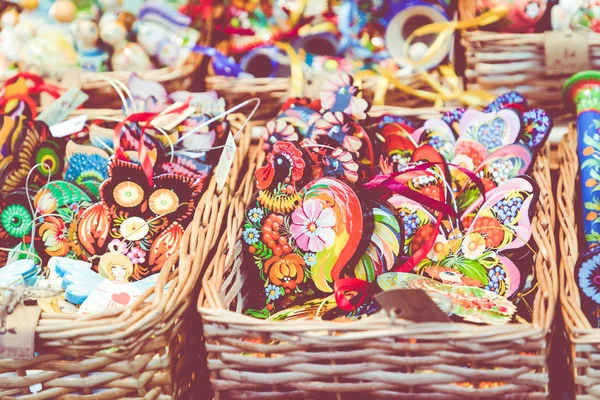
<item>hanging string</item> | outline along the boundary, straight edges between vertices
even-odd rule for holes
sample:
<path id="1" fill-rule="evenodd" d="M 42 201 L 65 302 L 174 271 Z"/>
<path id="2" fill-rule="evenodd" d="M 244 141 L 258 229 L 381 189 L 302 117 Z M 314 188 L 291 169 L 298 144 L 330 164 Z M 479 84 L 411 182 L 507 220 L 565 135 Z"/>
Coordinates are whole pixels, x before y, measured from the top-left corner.
<path id="1" fill-rule="evenodd" d="M 126 101 L 125 97 L 123 93 L 124 91 L 127 95 L 133 108 L 135 106 L 135 102 L 133 101 L 133 97 L 127 86 L 120 81 L 110 77 L 105 76 L 101 74 L 97 74 L 99 78 L 109 83 L 117 93 L 121 100 L 123 107 L 125 111 L 125 115 L 127 116 L 131 115 L 127 100 Z M 133 112 L 135 112 L 135 108 L 134 108 Z"/>
<path id="2" fill-rule="evenodd" d="M 225 111 L 193 128 L 181 136 L 174 144 L 178 144 L 190 135 L 200 131 L 203 127 L 207 126 L 240 109 L 253 102 L 256 102 L 256 105 L 233 137 L 236 141 L 246 126 L 251 120 L 258 109 L 260 105 L 260 98 L 252 98 L 241 103 L 232 108 Z M 175 151 L 175 153 L 188 152 L 207 152 L 213 150 L 224 148 L 227 146 L 221 145 L 204 149 L 184 149 Z"/>
<path id="3" fill-rule="evenodd" d="M 48 179 L 47 183 L 44 187 L 51 182 L 51 169 L 47 164 L 43 163 L 38 163 L 31 168 L 28 173 L 26 179 L 26 183 L 25 187 L 27 200 L 33 217 L 32 223 L 36 220 L 38 211 L 37 206 L 34 210 L 33 204 L 30 193 L 29 182 L 32 172 L 36 169 L 40 167 L 47 169 L 48 175 Z M 33 252 L 36 224 L 34 223 L 32 227 L 31 235 L 30 252 Z"/>

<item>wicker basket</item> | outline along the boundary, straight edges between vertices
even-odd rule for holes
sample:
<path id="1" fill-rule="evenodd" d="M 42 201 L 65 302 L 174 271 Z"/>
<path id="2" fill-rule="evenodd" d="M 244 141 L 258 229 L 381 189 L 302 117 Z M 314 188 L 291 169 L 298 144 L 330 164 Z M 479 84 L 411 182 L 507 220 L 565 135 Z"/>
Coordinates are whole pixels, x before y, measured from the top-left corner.
<path id="1" fill-rule="evenodd" d="M 258 320 L 229 310 L 232 300 L 237 297 L 243 284 L 239 271 L 239 259 L 242 247 L 240 241 L 245 211 L 253 195 L 255 169 L 263 162 L 264 154 L 257 154 L 245 175 L 242 188 L 234 197 L 227 218 L 227 229 L 203 278 L 198 307 L 202 318 L 209 372 L 198 370 L 195 375 L 197 389 L 206 392 L 208 374 L 216 398 L 337 398 L 398 398 L 409 399 L 506 397 L 511 398 L 548 398 L 548 376 L 546 366 L 548 339 L 555 308 L 558 286 L 554 232 L 555 211 L 547 152 L 545 148 L 536 160 L 533 176 L 540 186 L 540 197 L 532 223 L 533 238 L 539 249 L 535 258 L 535 267 L 540 287 L 535 299 L 533 324 L 510 324 L 502 326 L 484 326 L 462 323 L 419 323 L 383 318 L 344 323 L 314 321 L 281 323 Z M 198 334 L 197 341 L 203 340 Z"/>
<path id="2" fill-rule="evenodd" d="M 560 172 L 557 189 L 558 218 L 560 226 L 559 237 L 561 259 L 560 264 L 560 301 L 570 346 L 569 353 L 575 380 L 575 387 L 578 399 L 600 399 L 600 367 L 597 361 L 600 356 L 600 329 L 593 328 L 581 309 L 579 291 L 575 280 L 574 269 L 579 255 L 578 234 L 576 219 L 575 204 L 579 165 L 577 153 L 577 136 L 575 126 L 571 126 L 569 133 L 564 137 L 559 146 Z"/>
<path id="3" fill-rule="evenodd" d="M 239 79 L 220 76 L 207 76 L 206 81 L 207 89 L 215 90 L 231 104 L 237 104 L 254 97 L 260 98 L 261 106 L 255 115 L 255 119 L 267 121 L 275 117 L 285 102 L 290 96 L 291 78 L 267 78 Z M 431 106 L 432 102 L 406 94 L 396 88 L 390 83 L 385 93 L 384 105 L 415 108 Z M 363 95 L 369 102 L 373 103 L 375 98 L 379 79 L 378 77 L 368 77 L 362 82 Z M 320 91 L 319 82 L 314 82 L 309 78 L 304 81 L 304 95 L 313 98 L 317 98 Z M 431 90 L 425 82 L 414 76 L 402 81 L 415 89 Z"/>
<path id="4" fill-rule="evenodd" d="M 572 74 L 553 76 L 547 76 L 545 69 L 545 35 L 541 33 L 518 34 L 514 33 L 501 33 L 482 31 L 463 32 L 461 43 L 465 49 L 466 66 L 465 71 L 465 80 L 467 89 L 482 89 L 497 95 L 513 90 L 521 92 L 529 101 L 530 106 L 542 108 L 555 116 L 562 115 L 566 113 L 562 96 L 562 90 L 564 83 Z M 600 50 L 600 34 L 588 33 L 590 52 L 591 70 L 600 67 L 600 60 L 597 55 Z M 475 1 L 471 0 L 459 0 L 459 12 L 461 20 L 471 20 L 476 16 Z"/>
<path id="5" fill-rule="evenodd" d="M 183 350 L 179 345 L 179 336 L 185 324 L 184 318 L 191 303 L 190 294 L 217 240 L 220 227 L 237 186 L 241 162 L 247 155 L 251 136 L 245 132 L 240 139 L 233 168 L 223 191 L 218 194 L 214 177 L 210 181 L 198 204 L 193 221 L 184 233 L 181 251 L 169 260 L 160 273 L 156 287 L 146 292 L 132 305 L 124 309 L 89 315 L 78 315 L 42 313 L 36 331 L 36 356 L 28 361 L 6 359 L 0 360 L 0 398 L 46 399 L 83 397 L 90 399 L 172 399 L 176 382 L 173 378 L 174 368 Z M 233 126 L 240 126 L 244 117 L 238 115 L 229 117 Z M 29 387 L 40 384 L 42 390 L 33 394 Z M 153 294 L 153 300 L 144 303 Z"/>

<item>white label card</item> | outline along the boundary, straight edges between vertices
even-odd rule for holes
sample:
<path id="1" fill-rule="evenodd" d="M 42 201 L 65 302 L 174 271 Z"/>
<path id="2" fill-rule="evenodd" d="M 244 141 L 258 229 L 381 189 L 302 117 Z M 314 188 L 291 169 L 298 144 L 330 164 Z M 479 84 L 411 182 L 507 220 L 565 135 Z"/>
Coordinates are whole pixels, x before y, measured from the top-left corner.
<path id="1" fill-rule="evenodd" d="M 50 131 L 53 137 L 60 138 L 72 135 L 81 131 L 85 126 L 87 119 L 87 115 L 83 115 L 67 120 L 57 124 L 50 127 Z"/>
<path id="2" fill-rule="evenodd" d="M 230 131 L 222 153 L 217 166 L 215 170 L 215 177 L 217 185 L 218 190 L 221 191 L 226 183 L 230 171 L 233 164 L 234 159 L 237 148 L 233 135 Z"/>

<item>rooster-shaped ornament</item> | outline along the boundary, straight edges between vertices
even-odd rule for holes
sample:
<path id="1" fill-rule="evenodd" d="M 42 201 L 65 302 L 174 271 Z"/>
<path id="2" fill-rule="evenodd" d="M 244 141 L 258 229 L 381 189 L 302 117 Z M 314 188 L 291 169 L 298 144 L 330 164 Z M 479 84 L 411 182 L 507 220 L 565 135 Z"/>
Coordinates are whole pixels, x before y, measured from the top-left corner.
<path id="1" fill-rule="evenodd" d="M 259 274 L 250 274 L 260 277 L 263 284 L 261 308 L 268 314 L 288 304 L 299 295 L 315 292 L 333 293 L 332 282 L 339 277 L 344 267 L 349 265 L 363 242 L 363 208 L 355 192 L 350 186 L 338 179 L 325 177 L 309 181 L 311 175 L 310 160 L 296 142 L 279 141 L 274 144 L 272 152 L 267 155 L 267 164 L 256 172 L 258 193 L 256 202 L 247 212 L 243 235 L 248 257 L 255 266 L 247 266 L 250 271 L 259 269 Z"/>

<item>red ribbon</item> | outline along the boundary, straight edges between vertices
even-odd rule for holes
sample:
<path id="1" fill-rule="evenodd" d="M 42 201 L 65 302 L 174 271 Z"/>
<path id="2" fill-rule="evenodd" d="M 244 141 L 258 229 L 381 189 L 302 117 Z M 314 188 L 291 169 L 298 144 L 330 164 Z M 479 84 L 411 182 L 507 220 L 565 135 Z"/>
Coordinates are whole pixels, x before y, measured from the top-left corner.
<path id="1" fill-rule="evenodd" d="M 422 171 L 431 176 L 436 176 L 426 170 L 441 163 L 435 162 L 427 162 L 401 172 L 376 177 L 362 186 L 368 190 L 384 188 L 420 203 L 427 207 L 439 211 L 434 227 L 434 232 L 438 232 L 445 215 L 457 216 L 456 211 L 445 202 L 445 189 L 443 184 L 438 183 L 440 202 L 415 191 L 395 179 L 412 172 Z M 335 300 L 338 306 L 342 310 L 350 312 L 355 310 L 380 290 L 376 282 L 369 282 L 354 278 L 345 278 L 334 281 Z M 435 243 L 436 235 L 431 235 L 427 240 L 406 262 L 395 268 L 390 272 L 410 272 L 425 258 Z M 453 164 L 447 164 L 455 167 L 467 175 L 476 185 L 485 199 L 485 188 L 482 182 L 473 172 Z M 345 296 L 350 292 L 356 292 L 355 296 L 349 299 Z"/>
<path id="2" fill-rule="evenodd" d="M 38 94 L 42 92 L 46 92 L 56 99 L 59 97 L 63 89 L 53 84 L 46 83 L 42 77 L 34 73 L 20 72 L 5 81 L 2 88 L 0 90 L 0 107 L 4 107 L 10 100 L 20 100 L 27 104 L 31 112 L 33 120 L 37 117 L 37 105 L 30 94 Z M 16 82 L 21 78 L 33 83 L 33 85 L 27 87 L 27 94 L 19 94 L 6 97 L 6 87 Z"/>
<path id="3" fill-rule="evenodd" d="M 123 129 L 127 123 L 145 123 L 145 124 L 140 133 L 138 153 L 141 166 L 150 186 L 153 186 L 154 168 L 151 160 L 148 155 L 148 149 L 144 142 L 145 133 L 147 128 L 151 125 L 152 121 L 161 116 L 182 112 L 189 107 L 189 103 L 185 103 L 181 106 L 173 109 L 166 113 L 157 113 L 145 112 L 133 114 L 129 116 L 119 123 L 114 129 L 114 135 L 113 139 L 115 154 L 115 158 L 126 161 L 128 160 L 121 145 L 121 140 L 123 133 Z"/>

